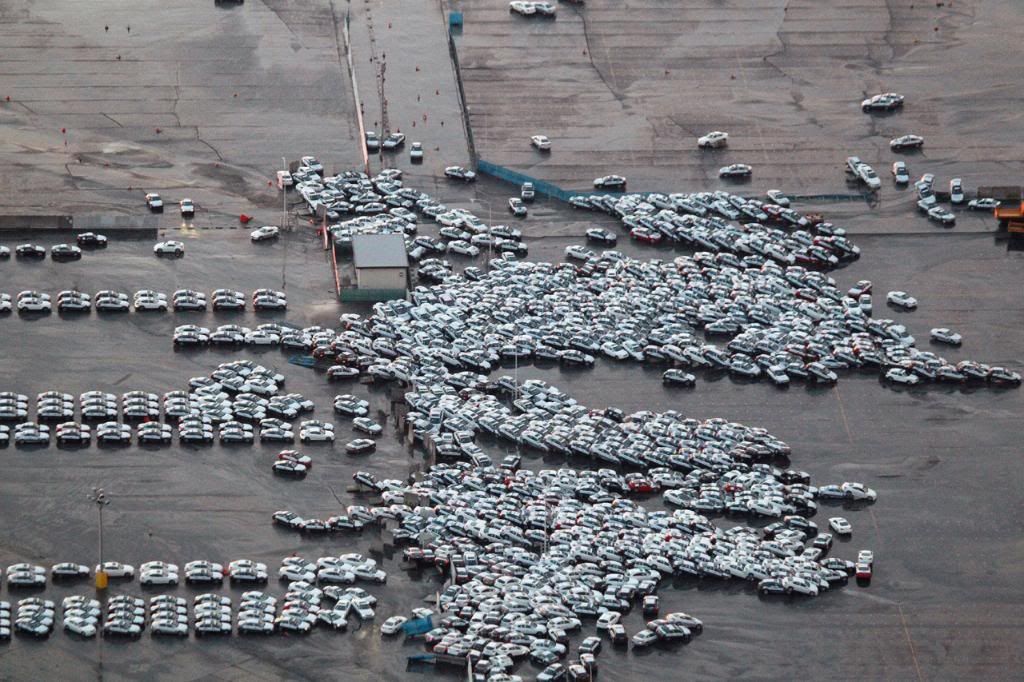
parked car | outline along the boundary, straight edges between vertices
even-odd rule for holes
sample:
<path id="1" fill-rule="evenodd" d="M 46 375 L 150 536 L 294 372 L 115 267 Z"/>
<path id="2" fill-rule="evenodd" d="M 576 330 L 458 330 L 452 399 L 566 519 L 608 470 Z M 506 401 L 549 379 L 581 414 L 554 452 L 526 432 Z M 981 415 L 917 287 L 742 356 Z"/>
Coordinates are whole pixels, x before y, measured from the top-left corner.
<path id="1" fill-rule="evenodd" d="M 617 175 L 610 175 L 597 178 L 593 181 L 593 185 L 595 188 L 625 190 L 627 182 L 625 177 Z"/>
<path id="2" fill-rule="evenodd" d="M 182 242 L 174 240 L 160 241 L 154 246 L 153 250 L 156 255 L 172 255 L 178 257 L 183 256 L 185 251 L 184 245 Z"/>
<path id="3" fill-rule="evenodd" d="M 917 306 L 917 300 L 905 292 L 896 290 L 888 292 L 886 299 L 889 304 L 901 308 L 908 310 L 914 310 Z"/>
<path id="4" fill-rule="evenodd" d="M 909 149 L 919 149 L 923 147 L 924 139 L 917 135 L 909 134 L 895 138 L 890 141 L 890 148 L 894 151 L 901 151 Z"/>
<path id="5" fill-rule="evenodd" d="M 250 235 L 251 241 L 255 242 L 271 240 L 278 238 L 281 230 L 276 226 L 262 226 L 251 232 Z"/>
<path id="6" fill-rule="evenodd" d="M 897 185 L 906 185 L 910 183 L 910 178 L 906 163 L 902 161 L 895 161 L 892 166 L 892 173 L 894 181 Z"/>
<path id="7" fill-rule="evenodd" d="M 950 200 L 953 205 L 959 205 L 964 202 L 965 198 L 962 180 L 961 178 L 952 178 L 949 186 Z"/>
<path id="8" fill-rule="evenodd" d="M 728 142 L 729 134 L 721 131 L 712 131 L 698 138 L 698 147 L 702 149 L 713 148 L 722 148 L 727 146 Z"/>
<path id="9" fill-rule="evenodd" d="M 444 175 L 449 178 L 460 180 L 467 182 L 471 182 L 475 180 L 476 176 L 475 172 L 464 168 L 460 166 L 450 166 L 445 168 Z"/>
<path id="10" fill-rule="evenodd" d="M 719 177 L 726 178 L 749 178 L 752 174 L 752 167 L 746 164 L 736 163 L 720 168 L 719 171 Z"/>

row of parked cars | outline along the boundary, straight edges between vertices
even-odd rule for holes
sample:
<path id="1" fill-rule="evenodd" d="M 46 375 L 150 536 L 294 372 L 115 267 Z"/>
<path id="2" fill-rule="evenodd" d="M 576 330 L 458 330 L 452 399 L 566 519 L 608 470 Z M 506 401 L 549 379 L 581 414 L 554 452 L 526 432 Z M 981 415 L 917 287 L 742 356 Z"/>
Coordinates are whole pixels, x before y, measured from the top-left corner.
<path id="1" fill-rule="evenodd" d="M 305 583 L 294 582 L 282 599 L 254 589 L 241 594 L 236 612 L 230 597 L 214 593 L 197 594 L 190 602 L 182 597 L 164 594 L 151 597 L 148 604 L 144 598 L 118 593 L 107 600 L 105 607 L 96 599 L 83 595 L 70 595 L 61 601 L 61 619 L 64 630 L 80 638 L 91 639 L 101 632 L 104 637 L 138 639 L 148 627 L 153 636 L 187 637 L 191 631 L 196 636 L 229 635 L 237 629 L 239 635 L 269 635 L 274 633 L 307 634 L 318 624 L 333 630 L 346 630 L 348 615 L 353 614 L 362 620 L 373 619 L 376 598 L 359 588 L 348 588 L 344 591 L 324 590 Z M 32 596 L 19 601 L 15 630 L 37 638 L 47 637 L 53 631 L 56 603 Z M 10 637 L 10 603 L 0 603 L 0 638 Z M 334 603 L 328 607 L 328 598 Z"/>
<path id="2" fill-rule="evenodd" d="M 57 294 L 56 309 L 60 312 L 87 312 L 93 309 L 102 312 L 127 312 L 133 310 L 140 312 L 189 311 L 204 311 L 211 307 L 216 311 L 239 311 L 247 309 L 247 298 L 243 292 L 229 289 L 215 289 L 208 298 L 205 293 L 186 289 L 175 290 L 169 299 L 167 294 L 147 289 L 137 291 L 130 297 L 128 293 L 112 290 L 104 290 L 91 294 L 77 290 L 62 290 Z M 54 302 L 49 293 L 27 290 L 18 293 L 13 301 L 9 294 L 0 294 L 0 312 L 13 310 L 15 306 L 21 312 L 49 312 L 53 310 Z M 282 291 L 267 289 L 257 289 L 252 293 L 251 304 L 254 310 L 271 311 L 285 310 L 287 306 L 287 295 Z"/>
<path id="3" fill-rule="evenodd" d="M 82 258 L 84 248 L 103 248 L 107 246 L 107 237 L 101 234 L 90 232 L 78 234 L 76 240 L 77 244 L 60 243 L 50 247 L 50 255 L 52 260 L 61 261 L 78 260 Z M 14 253 L 18 259 L 32 259 L 41 260 L 45 258 L 47 253 L 46 247 L 31 243 L 24 243 L 15 247 Z M 9 247 L 0 244 L 0 259 L 6 259 L 11 257 L 11 251 Z"/>

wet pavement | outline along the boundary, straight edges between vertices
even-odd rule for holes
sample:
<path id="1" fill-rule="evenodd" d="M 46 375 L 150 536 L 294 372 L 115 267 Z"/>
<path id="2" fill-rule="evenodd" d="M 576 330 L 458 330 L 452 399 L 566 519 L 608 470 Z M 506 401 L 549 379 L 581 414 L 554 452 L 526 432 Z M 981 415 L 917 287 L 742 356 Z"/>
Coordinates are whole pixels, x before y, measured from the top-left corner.
<path id="1" fill-rule="evenodd" d="M 739 162 L 753 165 L 752 187 L 762 190 L 777 187 L 793 193 L 836 193 L 842 186 L 844 157 L 857 154 L 887 180 L 892 161 L 905 158 L 913 176 L 935 172 L 941 190 L 952 176 L 963 177 L 967 189 L 989 184 L 1020 184 L 1024 125 L 1015 114 L 1015 77 L 1024 56 L 1004 47 L 1024 19 L 1021 4 L 1011 0 L 898 3 L 875 1 L 840 3 L 745 2 L 710 0 L 687 2 L 589 0 L 582 6 L 559 2 L 556 20 L 511 14 L 507 2 L 461 0 L 466 24 L 457 42 L 479 157 L 548 180 L 568 190 L 589 189 L 592 178 L 614 172 L 626 176 L 635 191 L 676 191 L 680 188 L 728 189 L 736 184 L 717 178 L 718 167 Z M 908 99 L 902 113 L 868 116 L 858 106 L 865 96 L 890 91 L 902 92 Z M 908 132 L 925 136 L 922 152 L 896 155 L 889 151 L 888 140 Z M 698 151 L 696 138 L 714 129 L 730 132 L 728 150 Z M 530 147 L 529 136 L 540 133 L 552 137 L 552 153 L 543 156 Z"/>
<path id="2" fill-rule="evenodd" d="M 291 365 L 282 351 L 172 351 L 170 334 L 177 323 L 255 325 L 266 320 L 332 325 L 342 311 L 369 309 L 337 304 L 323 247 L 303 222 L 276 243 L 252 245 L 246 230 L 225 228 L 243 210 L 275 223 L 282 195 L 265 184 L 282 155 L 318 154 L 330 171 L 359 165 L 353 103 L 333 21 L 345 6 L 312 0 L 173 8 L 7 0 L 0 15 L 5 67 L 0 75 L 0 153 L 7 190 L 0 194 L 3 213 L 89 210 L 142 215 L 142 186 L 175 200 L 186 191 L 201 205 L 196 221 L 185 225 L 172 209 L 158 218 L 162 233 L 187 242 L 184 260 L 155 259 L 149 240 L 118 240 L 74 263 L 0 261 L 0 291 L 67 289 L 284 288 L 290 297 L 288 312 L 0 317 L 2 389 L 27 393 L 179 389 L 225 360 L 247 357 L 285 373 L 287 387 L 316 401 L 315 418 L 332 419 L 331 397 L 348 391 L 371 400 L 372 415 L 385 422 L 401 389 L 327 383 L 320 371 Z M 763 65 L 782 11 L 775 2 L 755 11 L 732 5 L 677 9 L 591 0 L 579 13 L 563 3 L 555 23 L 527 22 L 508 15 L 506 6 L 470 0 L 460 44 L 475 132 L 483 156 L 572 186 L 620 169 L 657 189 L 713 189 L 723 185 L 707 171 L 751 153 L 756 174 L 750 194 L 777 184 L 787 189 L 846 192 L 840 166 L 846 153 L 858 153 L 884 176 L 889 155 L 855 106 L 863 91 L 899 90 L 909 96 L 905 113 L 878 119 L 879 135 L 901 134 L 911 121 L 929 142 L 910 169 L 964 177 L 969 187 L 1020 175 L 1020 122 L 1009 117 L 1013 53 L 996 44 L 1015 18 L 1006 1 L 896 9 L 888 33 L 881 3 L 867 3 L 854 18 L 823 5 L 793 6 L 785 14 L 785 49 Z M 519 367 L 519 378 L 544 377 L 590 406 L 681 411 L 699 418 L 718 416 L 765 428 L 793 445 L 792 463 L 820 480 L 860 480 L 879 491 L 875 506 L 849 514 L 855 533 L 832 554 L 851 559 L 861 547 L 876 551 L 876 575 L 870 588 L 850 586 L 811 601 L 759 599 L 748 585 L 682 579 L 660 589 L 663 611 L 685 610 L 705 620 L 705 633 L 684 648 L 600 655 L 605 679 L 668 679 L 667 674 L 756 679 L 1008 679 L 1021 667 L 1020 483 L 1024 475 L 1017 432 L 1024 402 L 1021 390 L 885 387 L 872 375 L 846 375 L 836 389 L 776 388 L 698 373 L 696 389 L 666 389 L 653 369 L 601 360 L 591 372 Z M 369 588 L 379 599 L 377 625 L 295 637 L 79 642 L 58 631 L 46 643 L 18 638 L 0 645 L 1 676 L 16 679 L 407 679 L 404 656 L 423 647 L 379 637 L 379 622 L 418 605 L 442 583 L 432 574 L 407 573 L 376 532 L 311 539 L 270 526 L 276 509 L 323 517 L 372 499 L 349 489 L 355 470 L 401 478 L 427 464 L 389 428 L 372 456 L 352 457 L 342 451 L 350 426 L 339 420 L 339 444 L 299 448 L 314 457 L 314 469 L 303 482 L 275 478 L 268 470 L 279 446 L 1 449 L 0 512 L 5 520 L 0 562 L 96 561 L 95 511 L 85 496 L 98 484 L 113 498 L 105 516 L 105 557 L 130 562 L 251 557 L 272 565 L 293 551 L 308 557 L 356 551 L 376 556 L 390 575 L 387 586 Z M 877 292 L 903 288 L 921 301 L 915 313 L 888 311 L 876 293 L 876 314 L 899 318 L 921 340 L 932 326 L 952 326 L 965 334 L 964 347 L 938 352 L 1022 369 L 1024 256 L 992 238 L 990 217 L 963 213 L 953 231 L 933 226 L 912 211 L 912 199 L 885 186 L 877 209 L 853 202 L 797 207 L 824 210 L 854 235 L 864 257 L 832 275 L 843 285 L 872 278 Z M 442 180 L 430 156 L 409 183 L 493 222 L 523 228 L 532 260 L 555 260 L 594 223 L 617 230 L 620 250 L 637 257 L 670 258 L 677 251 L 635 244 L 612 219 L 539 200 L 525 221 L 509 217 L 505 203 L 514 188 L 487 179 L 472 187 Z M 730 129 L 737 145 L 723 155 L 700 159 L 690 141 L 707 126 Z M 558 146 L 548 162 L 533 156 L 527 140 L 541 122 Z M 637 116 L 655 121 L 657 154 L 634 140 Z M 680 90 L 677 79 L 690 79 L 726 99 L 659 95 Z M 641 65 L 662 44 L 669 83 Z M 87 584 L 46 588 L 48 599 L 92 591 Z M 558 467 L 563 461 L 525 452 L 525 467 Z M 984 92 L 992 96 L 968 121 L 966 102 Z M 972 75 L 943 80 L 944 59 Z M 686 129 L 653 114 L 675 108 Z M 635 610 L 624 621 L 632 634 L 643 622 Z M 719 71 L 730 58 L 739 83 Z M 23 595 L 3 587 L 0 598 L 13 602 Z M 202 591 L 182 586 L 171 591 L 184 597 Z M 115 584 L 111 592 L 152 593 Z M 589 45 L 598 69 L 580 52 Z M 60 127 L 69 129 L 66 157 Z M 993 61 L 1007 70 L 976 68 Z M 409 170 L 405 152 L 394 163 Z"/>

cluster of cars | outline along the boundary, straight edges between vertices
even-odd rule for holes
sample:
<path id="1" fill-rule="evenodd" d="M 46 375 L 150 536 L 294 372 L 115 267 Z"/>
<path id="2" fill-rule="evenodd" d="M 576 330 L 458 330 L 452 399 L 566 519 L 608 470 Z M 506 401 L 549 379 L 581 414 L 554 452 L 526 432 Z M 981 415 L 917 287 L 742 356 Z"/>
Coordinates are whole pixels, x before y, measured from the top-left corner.
<path id="1" fill-rule="evenodd" d="M 502 362 L 559 362 L 588 366 L 598 355 L 613 360 L 662 363 L 727 372 L 744 379 L 765 378 L 783 386 L 794 380 L 834 383 L 842 370 L 865 369 L 882 373 L 891 364 L 926 352 L 913 348 L 915 341 L 904 326 L 886 318 L 871 318 L 870 283 L 862 282 L 844 293 L 830 276 L 798 266 L 781 267 L 773 262 L 746 268 L 728 264 L 721 253 L 677 257 L 672 263 L 637 261 L 604 251 L 588 275 L 572 266 L 496 261 L 491 271 L 479 281 L 455 278 L 438 287 L 414 290 L 410 300 L 377 304 L 374 317 L 361 323 L 351 322 L 333 342 L 338 363 L 353 366 L 360 355 L 376 355 L 362 371 L 380 379 L 406 379 L 413 365 L 434 362 L 454 372 L 488 373 Z M 949 365 L 930 352 L 921 359 Z M 663 300 L 675 301 L 672 310 L 663 309 Z M 708 342 L 715 336 L 726 337 L 721 345 Z M 909 303 L 909 299 L 890 297 L 892 303 Z M 407 339 L 418 338 L 416 347 Z"/>
<path id="2" fill-rule="evenodd" d="M 526 17 L 541 17 L 552 18 L 556 17 L 557 11 L 557 7 L 554 3 L 543 1 L 513 0 L 509 6 L 511 13 Z"/>
<path id="3" fill-rule="evenodd" d="M 64 243 L 57 244 L 50 247 L 51 260 L 60 261 L 81 260 L 83 253 L 83 247 L 90 248 L 104 248 L 107 244 L 107 239 L 104 235 L 88 232 L 77 236 L 77 245 Z M 47 252 L 46 247 L 30 243 L 17 245 L 14 252 L 17 258 L 29 260 L 41 260 L 45 258 Z M 0 245 L 0 259 L 10 258 L 11 254 L 10 248 Z"/>
<path id="4" fill-rule="evenodd" d="M 716 527 L 709 518 L 691 510 L 651 511 L 613 491 L 602 498 L 587 498 L 580 487 L 589 473 L 566 468 L 536 472 L 461 463 L 435 465 L 418 482 L 376 481 L 364 473 L 360 480 L 388 501 L 409 495 L 434 502 L 429 516 L 397 501 L 390 504 L 387 512 L 397 518 L 396 543 L 407 544 L 402 558 L 411 564 L 435 568 L 453 579 L 440 594 L 432 629 L 423 640 L 432 653 L 472 658 L 476 673 L 508 672 L 523 657 L 539 665 L 553 665 L 567 653 L 568 638 L 589 620 L 608 633 L 614 644 L 628 645 L 630 640 L 619 620 L 635 606 L 658 616 L 657 588 L 668 578 L 743 579 L 770 595 L 776 582 L 783 583 L 783 593 L 812 596 L 844 585 L 853 574 L 855 563 L 826 556 L 832 544 L 805 516 L 794 515 L 763 531 L 741 525 L 727 530 Z M 634 646 L 646 646 L 655 641 L 685 641 L 704 629 L 700 620 L 686 614 L 666 614 L 646 628 L 655 636 L 639 635 Z M 587 638 L 580 651 L 593 655 L 600 647 L 600 639 Z M 415 384 L 416 392 L 428 392 L 428 385 Z"/>
<path id="5" fill-rule="evenodd" d="M 405 134 L 398 132 L 393 132 L 389 133 L 382 138 L 377 135 L 376 131 L 367 131 L 365 134 L 365 142 L 366 148 L 369 153 L 377 153 L 383 151 L 397 151 L 403 146 L 406 140 Z M 419 142 L 413 144 L 419 144 L 419 150 L 422 154 L 422 146 Z M 313 157 L 303 157 L 304 159 Z"/>
<path id="6" fill-rule="evenodd" d="M 803 265 L 827 269 L 860 256 L 860 249 L 847 238 L 844 230 L 815 216 L 804 216 L 790 208 L 788 197 L 776 190 L 771 190 L 765 201 L 742 197 L 724 191 L 666 195 L 657 193 L 619 197 L 606 195 L 574 196 L 569 201 L 575 208 L 602 211 L 619 218 L 634 240 L 655 244 L 668 241 L 711 253 L 728 253 L 737 258 L 730 263 L 758 266 L 769 261 L 784 265 Z M 588 232 L 588 239 L 602 245 L 614 244 L 602 234 Z"/>
<path id="7" fill-rule="evenodd" d="M 288 557 L 283 560 L 278 571 L 278 578 L 283 581 L 300 581 L 313 584 L 328 585 L 352 585 L 358 580 L 383 585 L 387 579 L 387 573 L 379 568 L 375 560 L 356 553 L 350 553 L 337 556 L 323 556 L 314 561 L 309 561 L 297 556 Z M 296 528 L 301 519 L 289 512 L 279 511 L 274 514 L 274 522 L 289 528 Z"/>
<path id="8" fill-rule="evenodd" d="M 340 175 L 322 180 L 327 186 L 313 201 L 321 201 L 323 192 L 332 192 L 331 197 L 341 196 L 346 205 L 374 206 L 380 209 L 371 212 L 356 210 L 363 215 L 329 224 L 328 229 L 337 248 L 350 249 L 353 236 L 365 234 L 398 234 L 404 236 L 410 259 L 421 261 L 419 274 L 430 280 L 431 262 L 423 260 L 429 256 L 454 255 L 476 257 L 483 251 L 524 256 L 528 254 L 528 245 L 522 241 L 522 230 L 505 225 L 487 225 L 470 210 L 448 207 L 425 193 L 403 186 L 399 175 L 386 171 L 371 179 L 359 171 L 347 171 Z M 509 203 L 510 211 L 515 215 L 526 215 L 525 202 L 535 191 L 524 185 L 521 198 Z M 420 218 L 439 224 L 439 238 L 417 234 Z M 443 271 L 450 270 L 450 264 Z"/>
<path id="9" fill-rule="evenodd" d="M 295 189 L 302 197 L 314 215 L 322 214 L 330 227 L 347 215 L 354 215 L 366 217 L 391 215 L 395 209 L 407 208 L 395 193 L 402 188 L 402 171 L 395 169 L 384 169 L 372 178 L 361 171 L 348 171 L 331 176 L 310 172 L 297 178 Z M 393 215 L 404 215 L 399 211 Z"/>
<path id="10" fill-rule="evenodd" d="M 159 193 L 154 192 L 150 192 L 145 194 L 144 200 L 147 207 L 151 212 L 158 213 L 162 213 L 164 208 L 164 202 Z M 194 218 L 196 210 L 195 204 L 191 198 L 184 198 L 179 201 L 179 210 L 182 217 L 189 220 Z"/>
<path id="11" fill-rule="evenodd" d="M 7 570 L 7 583 L 9 588 L 29 588 L 42 586 L 46 584 L 47 580 L 45 567 L 28 563 L 17 563 L 9 566 Z"/>
<path id="12" fill-rule="evenodd" d="M 914 183 L 918 198 L 917 207 L 931 219 L 945 225 L 955 225 L 955 214 L 937 205 L 937 198 L 934 193 L 934 175 L 929 173 L 924 175 Z M 949 185 L 949 200 L 952 205 L 959 206 L 965 203 L 966 195 L 961 178 L 951 178 Z M 895 161 L 892 167 L 892 173 L 895 183 L 902 186 L 910 184 L 910 176 L 906 161 Z M 1001 204 L 998 200 L 990 198 L 976 198 L 966 202 L 969 209 L 973 211 L 989 211 L 996 208 Z"/>
<path id="13" fill-rule="evenodd" d="M 47 637 L 52 632 L 55 616 L 55 604 L 51 601 L 36 597 L 29 597 L 18 601 L 16 615 L 13 625 L 14 631 L 37 638 Z M 10 637 L 11 632 L 10 607 L 9 602 L 0 602 L 0 638 Z"/>

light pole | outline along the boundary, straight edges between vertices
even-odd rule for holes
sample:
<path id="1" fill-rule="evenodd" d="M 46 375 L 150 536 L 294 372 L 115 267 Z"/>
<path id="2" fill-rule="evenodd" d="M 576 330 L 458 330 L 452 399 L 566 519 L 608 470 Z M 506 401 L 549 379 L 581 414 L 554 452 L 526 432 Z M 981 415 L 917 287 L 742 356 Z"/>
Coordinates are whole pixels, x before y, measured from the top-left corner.
<path id="1" fill-rule="evenodd" d="M 98 567 L 95 577 L 95 585 L 96 589 L 101 590 L 106 589 L 108 584 L 108 577 L 103 567 L 103 518 L 102 513 L 104 507 L 110 504 L 110 500 L 107 498 L 103 489 L 93 487 L 92 494 L 87 497 L 97 505 L 98 515 Z"/>
<path id="2" fill-rule="evenodd" d="M 287 231 L 287 188 L 283 183 L 279 183 L 282 191 L 282 221 L 281 228 L 283 231 Z M 282 158 L 283 169 L 285 173 L 289 172 L 288 164 L 285 157 Z"/>

